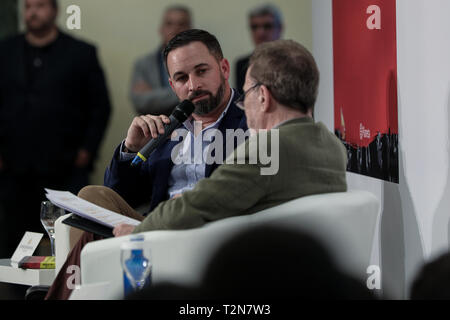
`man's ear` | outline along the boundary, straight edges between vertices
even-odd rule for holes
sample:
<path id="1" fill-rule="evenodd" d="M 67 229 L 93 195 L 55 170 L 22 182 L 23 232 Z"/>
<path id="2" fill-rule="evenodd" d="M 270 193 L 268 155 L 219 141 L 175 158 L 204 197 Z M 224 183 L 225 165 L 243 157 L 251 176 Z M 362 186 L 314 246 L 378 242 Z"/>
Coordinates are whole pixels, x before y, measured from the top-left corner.
<path id="1" fill-rule="evenodd" d="M 228 80 L 230 75 L 230 65 L 228 60 L 227 59 L 223 58 L 219 64 L 220 68 L 225 79 Z"/>
<path id="2" fill-rule="evenodd" d="M 173 91 L 174 89 L 173 83 L 171 78 L 168 79 L 170 85 L 172 89 Z"/>
<path id="3" fill-rule="evenodd" d="M 272 106 L 273 102 L 273 98 L 269 90 L 268 89 L 265 85 L 261 85 L 259 89 L 260 92 L 259 93 L 258 101 L 260 104 L 261 111 L 265 112 L 269 112 Z"/>

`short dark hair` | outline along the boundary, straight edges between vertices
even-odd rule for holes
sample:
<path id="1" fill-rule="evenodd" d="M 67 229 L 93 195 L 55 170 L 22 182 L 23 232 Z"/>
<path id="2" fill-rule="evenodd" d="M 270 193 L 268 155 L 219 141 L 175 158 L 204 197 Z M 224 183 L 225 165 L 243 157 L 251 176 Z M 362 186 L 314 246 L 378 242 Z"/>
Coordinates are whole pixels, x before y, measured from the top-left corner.
<path id="1" fill-rule="evenodd" d="M 220 45 L 216 37 L 208 32 L 203 30 L 197 29 L 191 29 L 182 32 L 173 37 L 166 46 L 163 52 L 166 69 L 168 72 L 167 62 L 167 58 L 169 53 L 173 50 L 187 45 L 193 42 L 197 41 L 203 43 L 208 49 L 211 55 L 215 57 L 217 61 L 221 61 L 223 58 L 223 53 Z"/>
<path id="2" fill-rule="evenodd" d="M 279 40 L 271 42 L 263 43 L 256 48 L 250 60 L 249 65 L 251 69 L 250 75 L 253 79 L 267 87 L 277 102 L 300 111 L 306 114 L 309 110 L 314 111 L 314 106 L 317 96 L 319 80 L 319 72 L 315 61 L 312 55 L 305 47 L 298 43 L 291 40 Z"/>

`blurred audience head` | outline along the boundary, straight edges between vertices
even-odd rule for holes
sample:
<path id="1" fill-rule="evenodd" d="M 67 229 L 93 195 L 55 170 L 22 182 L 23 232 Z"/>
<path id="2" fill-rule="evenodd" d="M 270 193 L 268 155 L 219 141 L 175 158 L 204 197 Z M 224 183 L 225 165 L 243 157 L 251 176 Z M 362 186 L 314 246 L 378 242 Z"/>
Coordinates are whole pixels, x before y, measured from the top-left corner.
<path id="1" fill-rule="evenodd" d="M 411 293 L 410 298 L 413 300 L 450 300 L 450 253 L 447 253 L 424 265 L 416 277 L 411 288 Z"/>
<path id="2" fill-rule="evenodd" d="M 242 233 L 223 245 L 211 261 L 203 281 L 205 288 L 205 296 L 221 298 L 293 298 L 302 297 L 312 299 L 364 299 L 372 297 L 366 288 L 356 280 L 342 273 L 337 267 L 327 249 L 313 237 L 303 232 L 268 226 L 260 226 Z"/>
<path id="3" fill-rule="evenodd" d="M 244 86 L 244 90 L 248 90 L 251 88 L 258 88 L 252 93 L 247 94 L 245 105 L 245 110 L 248 118 L 255 123 L 249 127 L 259 129 L 258 123 L 262 122 L 267 115 L 257 110 L 260 110 L 258 103 L 261 102 L 274 100 L 277 104 L 284 107 L 281 111 L 301 112 L 302 114 L 312 116 L 314 106 L 318 92 L 319 76 L 319 72 L 315 61 L 312 55 L 305 47 L 298 43 L 291 40 L 279 40 L 271 42 L 265 43 L 257 47 L 250 59 L 249 65 Z"/>
<path id="4" fill-rule="evenodd" d="M 187 99 L 191 100 L 196 107 L 194 113 L 198 115 L 204 115 L 209 113 L 218 107 L 226 104 L 231 90 L 228 82 L 230 71 L 230 66 L 228 60 L 224 59 L 221 47 L 216 37 L 204 30 L 190 29 L 180 33 L 170 40 L 164 51 L 164 59 L 169 76 L 169 83 L 176 94 L 181 101 Z"/>
<path id="5" fill-rule="evenodd" d="M 283 29 L 283 19 L 280 10 L 276 7 L 267 3 L 266 5 L 259 6 L 251 10 L 248 15 L 249 25 L 251 32 L 253 42 L 255 46 L 257 46 L 265 42 L 272 41 L 280 39 Z"/>
<path id="6" fill-rule="evenodd" d="M 165 283 L 158 284 L 144 293 L 129 298 L 136 299 L 265 299 L 269 298 L 282 299 L 302 298 L 307 299 L 376 299 L 363 284 L 340 271 L 324 246 L 308 234 L 276 227 L 262 226 L 242 232 L 229 241 L 225 242 L 212 257 L 204 275 L 201 286 L 194 288 Z"/>
<path id="7" fill-rule="evenodd" d="M 33 33 L 44 33 L 56 26 L 55 25 L 56 17 L 57 17 L 58 7 L 57 0 L 25 0 L 24 13 L 24 18 L 27 31 Z"/>
<path id="8" fill-rule="evenodd" d="M 181 5 L 174 5 L 167 8 L 164 13 L 159 30 L 160 35 L 164 46 L 176 35 L 181 32 L 192 28 L 192 18 L 190 9 L 188 7 Z"/>

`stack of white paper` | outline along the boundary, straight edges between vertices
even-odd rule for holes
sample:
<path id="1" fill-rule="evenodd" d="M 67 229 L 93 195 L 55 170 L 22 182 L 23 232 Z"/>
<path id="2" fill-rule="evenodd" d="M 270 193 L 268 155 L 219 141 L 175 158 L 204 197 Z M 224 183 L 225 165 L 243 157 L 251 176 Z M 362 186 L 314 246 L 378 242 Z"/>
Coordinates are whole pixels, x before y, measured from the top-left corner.
<path id="1" fill-rule="evenodd" d="M 45 189 L 47 198 L 54 204 L 81 217 L 94 221 L 105 226 L 113 228 L 117 225 L 123 223 L 137 226 L 141 222 L 131 218 L 106 209 L 78 197 L 70 192 L 64 191 L 58 191 L 49 189 Z"/>

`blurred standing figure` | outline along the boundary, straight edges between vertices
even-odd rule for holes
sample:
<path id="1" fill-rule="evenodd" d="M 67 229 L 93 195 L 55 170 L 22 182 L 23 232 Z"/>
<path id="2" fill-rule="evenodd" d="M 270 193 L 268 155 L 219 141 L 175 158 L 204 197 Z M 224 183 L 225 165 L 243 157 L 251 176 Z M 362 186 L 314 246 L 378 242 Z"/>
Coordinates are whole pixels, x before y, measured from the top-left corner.
<path id="1" fill-rule="evenodd" d="M 44 187 L 69 190 L 74 193 L 89 183 L 88 179 L 110 115 L 110 102 L 103 72 L 98 61 L 95 47 L 72 37 L 59 30 L 55 23 L 58 11 L 57 0 L 25 0 L 24 16 L 26 27 L 26 33 L 7 39 L 0 43 L 0 210 L 1 215 L 0 227 L 6 242 L 2 256 L 12 254 L 25 231 L 43 232 L 39 217 L 40 203 L 44 198 Z"/>
<path id="2" fill-rule="evenodd" d="M 263 43 L 280 39 L 283 29 L 283 21 L 281 12 L 278 8 L 269 4 L 259 6 L 251 10 L 248 15 L 249 25 L 253 43 L 255 47 Z M 242 89 L 245 81 L 245 77 L 251 53 L 237 60 L 236 65 L 236 87 L 242 94 Z"/>
<path id="3" fill-rule="evenodd" d="M 157 50 L 137 60 L 135 64 L 131 82 L 130 95 L 135 111 L 140 115 L 151 114 L 161 114 L 170 115 L 173 109 L 179 102 L 178 98 L 170 87 L 167 72 L 164 65 L 163 50 L 167 44 L 176 34 L 192 28 L 190 10 L 186 7 L 178 5 L 169 7 L 165 10 L 159 31 L 162 41 Z"/>

